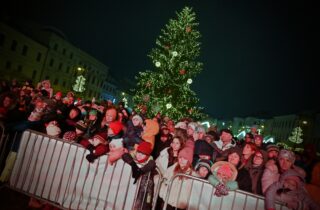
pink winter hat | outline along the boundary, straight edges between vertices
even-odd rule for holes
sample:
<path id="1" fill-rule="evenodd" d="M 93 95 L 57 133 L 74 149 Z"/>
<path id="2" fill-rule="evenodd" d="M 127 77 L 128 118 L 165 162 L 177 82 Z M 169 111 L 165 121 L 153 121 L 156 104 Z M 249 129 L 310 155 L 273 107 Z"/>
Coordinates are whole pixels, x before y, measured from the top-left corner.
<path id="1" fill-rule="evenodd" d="M 185 147 L 181 150 L 180 151 L 178 155 L 179 158 L 182 157 L 188 160 L 189 164 L 191 165 L 193 161 L 193 154 L 194 152 L 192 148 L 188 147 Z"/>

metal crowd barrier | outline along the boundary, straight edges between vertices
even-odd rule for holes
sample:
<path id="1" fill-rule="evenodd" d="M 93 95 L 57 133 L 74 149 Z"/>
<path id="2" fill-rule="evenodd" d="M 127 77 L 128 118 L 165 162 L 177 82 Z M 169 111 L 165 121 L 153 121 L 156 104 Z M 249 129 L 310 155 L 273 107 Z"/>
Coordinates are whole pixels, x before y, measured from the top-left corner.
<path id="1" fill-rule="evenodd" d="M 226 196 L 218 197 L 214 195 L 215 188 L 206 180 L 201 179 L 190 175 L 182 174 L 176 174 L 170 181 L 167 190 L 164 207 L 163 209 L 167 209 L 169 197 L 170 197 L 171 192 L 178 189 L 172 189 L 173 182 L 177 179 L 181 178 L 185 178 L 179 188 L 178 196 L 176 200 L 178 204 L 180 198 L 183 182 L 187 180 L 187 179 L 192 180 L 191 184 L 191 188 L 189 192 L 182 192 L 184 193 L 188 193 L 187 205 L 186 209 L 191 210 L 213 209 L 218 210 L 245 210 L 261 210 L 265 209 L 264 204 L 265 198 L 261 196 L 247 192 L 239 190 L 233 191 L 229 191 L 229 194 Z M 276 207 L 277 210 L 288 210 L 288 208 L 282 204 L 278 203 L 277 202 Z"/>
<path id="2" fill-rule="evenodd" d="M 120 159 L 112 165 L 107 164 L 107 155 L 102 156 L 93 163 L 89 163 L 85 158 L 88 151 L 77 144 L 66 142 L 60 139 L 56 139 L 41 133 L 28 130 L 23 133 L 15 165 L 10 178 L 9 187 L 13 189 L 36 198 L 48 201 L 63 209 L 133 209 L 139 189 L 140 179 L 137 184 L 133 184 L 133 180 L 131 177 L 131 167 Z"/>

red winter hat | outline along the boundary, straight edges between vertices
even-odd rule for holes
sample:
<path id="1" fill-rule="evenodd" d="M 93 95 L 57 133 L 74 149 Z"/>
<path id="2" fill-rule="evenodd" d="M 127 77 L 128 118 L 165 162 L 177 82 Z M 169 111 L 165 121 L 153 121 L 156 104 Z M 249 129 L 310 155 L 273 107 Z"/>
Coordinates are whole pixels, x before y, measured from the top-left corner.
<path id="1" fill-rule="evenodd" d="M 114 135 L 116 135 L 120 133 L 120 132 L 123 128 L 123 126 L 121 122 L 117 121 L 114 121 L 109 124 L 109 128 L 113 131 Z"/>
<path id="2" fill-rule="evenodd" d="M 149 156 L 150 156 L 152 151 L 152 147 L 151 143 L 143 141 L 138 145 L 137 151 Z"/>

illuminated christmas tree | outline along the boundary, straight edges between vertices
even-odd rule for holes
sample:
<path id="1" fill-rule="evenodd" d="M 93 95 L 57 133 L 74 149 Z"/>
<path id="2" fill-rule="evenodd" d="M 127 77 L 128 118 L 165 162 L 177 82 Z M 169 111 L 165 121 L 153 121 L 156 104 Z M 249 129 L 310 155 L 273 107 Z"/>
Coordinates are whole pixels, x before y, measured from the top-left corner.
<path id="1" fill-rule="evenodd" d="M 297 128 L 294 128 L 292 132 L 290 138 L 289 136 L 288 140 L 296 144 L 299 144 L 303 142 L 303 139 L 300 137 L 304 134 L 302 134 L 302 129 L 299 127 L 295 127 Z"/>
<path id="2" fill-rule="evenodd" d="M 154 65 L 154 71 L 139 72 L 137 78 L 137 87 L 133 98 L 137 108 L 143 107 L 147 106 L 147 113 L 148 117 L 154 117 L 159 111 L 162 115 L 169 116 L 171 119 L 178 120 L 184 117 L 190 117 L 194 119 L 202 119 L 205 115 L 201 112 L 202 108 L 198 106 L 199 101 L 195 92 L 190 89 L 194 77 L 202 71 L 202 63 L 196 61 L 200 53 L 200 42 L 198 41 L 201 35 L 197 29 L 198 25 L 195 15 L 191 8 L 186 7 L 179 13 L 177 13 L 177 19 L 171 19 L 156 41 L 156 46 L 149 55 Z"/>
<path id="3" fill-rule="evenodd" d="M 81 76 L 78 76 L 76 80 L 74 85 L 73 86 L 73 90 L 77 92 L 81 92 L 80 93 L 85 91 L 85 86 L 84 88 L 86 80 L 86 79 L 83 75 L 79 75 Z"/>

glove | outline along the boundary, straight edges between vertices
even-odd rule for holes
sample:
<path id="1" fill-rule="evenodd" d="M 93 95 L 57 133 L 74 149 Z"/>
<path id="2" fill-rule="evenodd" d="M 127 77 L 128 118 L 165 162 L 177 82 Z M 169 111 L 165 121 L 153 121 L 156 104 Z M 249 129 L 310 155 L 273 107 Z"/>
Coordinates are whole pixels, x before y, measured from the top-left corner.
<path id="1" fill-rule="evenodd" d="M 91 153 L 87 155 L 86 158 L 90 163 L 93 163 L 96 158 L 98 158 L 93 154 Z"/>
<path id="2" fill-rule="evenodd" d="M 122 157 L 123 161 L 130 165 L 134 162 L 133 158 L 132 157 L 129 153 L 126 153 L 122 155 Z"/>
<path id="3" fill-rule="evenodd" d="M 94 145 L 90 144 L 87 146 L 87 149 L 91 152 L 89 153 L 93 153 L 94 148 L 95 149 Z"/>
<path id="4" fill-rule="evenodd" d="M 223 184 L 221 183 L 217 185 L 216 188 L 214 195 L 218 197 L 219 197 L 223 196 L 228 195 L 228 190 L 226 186 Z"/>

